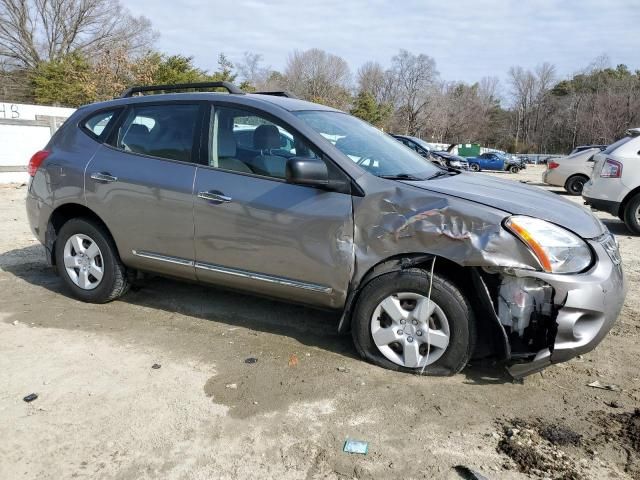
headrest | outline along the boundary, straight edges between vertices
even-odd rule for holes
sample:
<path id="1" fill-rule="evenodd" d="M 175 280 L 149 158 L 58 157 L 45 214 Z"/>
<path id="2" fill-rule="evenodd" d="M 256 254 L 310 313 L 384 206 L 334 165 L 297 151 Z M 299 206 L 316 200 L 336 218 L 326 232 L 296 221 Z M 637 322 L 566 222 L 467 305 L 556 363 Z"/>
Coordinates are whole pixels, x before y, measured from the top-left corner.
<path id="1" fill-rule="evenodd" d="M 311 153 L 308 147 L 304 141 L 303 141 L 298 137 L 294 137 L 294 146 L 296 154 L 296 156 L 301 157 L 307 157 L 311 156 Z"/>
<path id="2" fill-rule="evenodd" d="M 254 149 L 275 149 L 280 147 L 280 134 L 278 128 L 274 125 L 265 125 L 267 124 L 258 126 L 254 131 L 253 138 Z"/>
<path id="3" fill-rule="evenodd" d="M 233 134 L 230 130 L 225 130 L 221 129 L 218 133 L 217 144 L 218 142 L 218 157 L 220 158 L 235 157 L 236 153 L 236 141 Z"/>
<path id="4" fill-rule="evenodd" d="M 149 130 L 148 127 L 142 124 L 132 124 L 129 128 L 128 134 L 133 135 L 144 135 L 149 134 Z"/>
<path id="5" fill-rule="evenodd" d="M 349 155 L 361 156 L 366 150 L 365 146 L 361 139 L 357 137 L 347 136 L 348 137 L 343 137 L 337 140 L 334 146 L 343 153 Z"/>

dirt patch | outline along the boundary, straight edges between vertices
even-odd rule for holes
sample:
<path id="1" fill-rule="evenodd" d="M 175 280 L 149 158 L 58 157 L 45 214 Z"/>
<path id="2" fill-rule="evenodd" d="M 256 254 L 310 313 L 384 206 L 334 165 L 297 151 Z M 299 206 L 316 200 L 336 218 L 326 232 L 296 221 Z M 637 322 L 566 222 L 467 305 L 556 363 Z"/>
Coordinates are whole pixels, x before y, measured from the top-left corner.
<path id="1" fill-rule="evenodd" d="M 617 413 L 609 413 L 601 412 L 597 415 L 595 423 L 601 427 L 602 431 L 594 443 L 618 445 L 617 448 L 624 452 L 625 460 L 624 471 L 635 479 L 640 479 L 640 408 L 636 408 L 632 411 Z"/>
<path id="2" fill-rule="evenodd" d="M 622 434 L 622 438 L 638 453 L 640 453 L 640 408 L 636 408 L 633 412 L 628 412 L 611 416 L 617 417 L 622 426 L 621 432 Z"/>
<path id="3" fill-rule="evenodd" d="M 562 425 L 547 424 L 540 422 L 538 429 L 540 436 L 555 445 L 563 446 L 570 445 L 578 446 L 581 444 L 582 436 L 571 429 Z"/>
<path id="4" fill-rule="evenodd" d="M 566 427 L 560 426 L 553 427 L 535 422 L 529 422 L 517 419 L 503 426 L 503 436 L 498 445 L 498 450 L 508 456 L 520 472 L 533 475 L 550 477 L 561 480 L 578 480 L 584 478 L 579 472 L 577 466 L 567 454 L 558 448 L 558 444 L 573 444 L 580 441 L 580 436 Z"/>

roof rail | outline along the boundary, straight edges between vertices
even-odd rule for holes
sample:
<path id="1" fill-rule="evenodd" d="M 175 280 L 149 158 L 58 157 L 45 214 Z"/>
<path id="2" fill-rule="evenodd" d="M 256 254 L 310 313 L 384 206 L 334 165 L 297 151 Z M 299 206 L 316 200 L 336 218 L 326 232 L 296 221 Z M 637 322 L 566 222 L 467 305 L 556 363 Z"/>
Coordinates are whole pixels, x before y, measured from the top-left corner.
<path id="1" fill-rule="evenodd" d="M 260 91 L 254 92 L 252 93 L 263 95 L 268 95 L 284 97 L 295 99 L 299 98 L 294 94 L 288 91 L 282 90 L 284 91 Z"/>
<path id="2" fill-rule="evenodd" d="M 230 94 L 243 94 L 245 93 L 232 83 L 224 81 L 219 81 L 217 82 L 204 82 L 194 83 L 172 84 L 159 85 L 141 86 L 135 86 L 126 90 L 121 94 L 120 98 L 127 98 L 132 96 L 137 93 L 160 91 L 169 91 L 176 90 L 197 89 L 225 88 Z"/>

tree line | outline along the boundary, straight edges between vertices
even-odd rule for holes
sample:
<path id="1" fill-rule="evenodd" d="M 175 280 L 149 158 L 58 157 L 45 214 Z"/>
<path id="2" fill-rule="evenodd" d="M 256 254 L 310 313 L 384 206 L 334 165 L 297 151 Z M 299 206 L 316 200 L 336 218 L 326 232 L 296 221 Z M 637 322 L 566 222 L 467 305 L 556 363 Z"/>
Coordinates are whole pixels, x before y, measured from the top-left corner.
<path id="1" fill-rule="evenodd" d="M 569 78 L 560 78 L 552 64 L 544 63 L 532 69 L 513 66 L 502 83 L 497 76 L 483 78 L 474 83 L 441 79 L 434 59 L 425 54 L 401 50 L 384 66 L 378 62 L 367 62 L 354 71 L 343 58 L 316 48 L 290 53 L 281 72 L 265 65 L 261 54 L 248 52 L 233 62 L 221 52 L 218 57 L 217 68 L 211 72 L 196 67 L 190 56 L 165 54 L 154 49 L 157 34 L 146 17 L 133 17 L 117 0 L 0 0 L 0 100 L 76 107 L 83 104 L 114 98 L 131 85 L 186 83 L 204 81 L 232 81 L 248 92 L 260 90 L 288 90 L 302 98 L 345 110 L 387 131 L 417 136 L 437 143 L 476 143 L 517 153 L 564 152 L 580 144 L 607 144 L 619 138 L 627 128 L 640 126 L 640 71 L 631 72 L 625 65 L 611 66 L 603 56 Z"/>

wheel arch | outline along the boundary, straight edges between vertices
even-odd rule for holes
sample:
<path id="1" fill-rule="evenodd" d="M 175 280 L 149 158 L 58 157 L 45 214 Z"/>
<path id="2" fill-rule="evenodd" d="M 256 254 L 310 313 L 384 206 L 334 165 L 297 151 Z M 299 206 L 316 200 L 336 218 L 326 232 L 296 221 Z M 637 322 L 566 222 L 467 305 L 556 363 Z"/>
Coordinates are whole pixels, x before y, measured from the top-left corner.
<path id="1" fill-rule="evenodd" d="M 632 190 L 626 195 L 621 203 L 618 212 L 618 216 L 623 215 L 627 205 L 636 195 L 640 194 L 640 186 L 638 186 Z"/>
<path id="2" fill-rule="evenodd" d="M 84 205 L 76 203 L 70 202 L 58 206 L 51 214 L 47 223 L 47 228 L 45 236 L 45 244 L 48 260 L 51 265 L 55 265 L 55 244 L 57 239 L 58 233 L 64 224 L 68 221 L 75 218 L 88 218 L 100 224 L 106 231 L 114 242 L 115 246 L 115 241 L 108 227 L 102 219 L 92 210 Z M 119 254 L 116 244 L 116 253 Z"/>
<path id="3" fill-rule="evenodd" d="M 474 311 L 478 336 L 478 341 L 476 345 L 476 356 L 483 355 L 495 355 L 502 359 L 509 359 L 511 350 L 507 335 L 500 321 L 490 296 L 488 288 L 478 268 L 474 267 L 464 267 L 442 256 L 422 253 L 412 253 L 392 256 L 379 262 L 368 270 L 362 277 L 358 284 L 350 289 L 339 326 L 339 333 L 345 333 L 350 330 L 352 315 L 360 293 L 365 286 L 374 279 L 387 273 L 413 268 L 421 268 L 430 272 L 433 265 L 435 273 L 449 280 L 457 286 L 468 299 Z M 482 351 L 483 347 L 488 351 Z"/>

